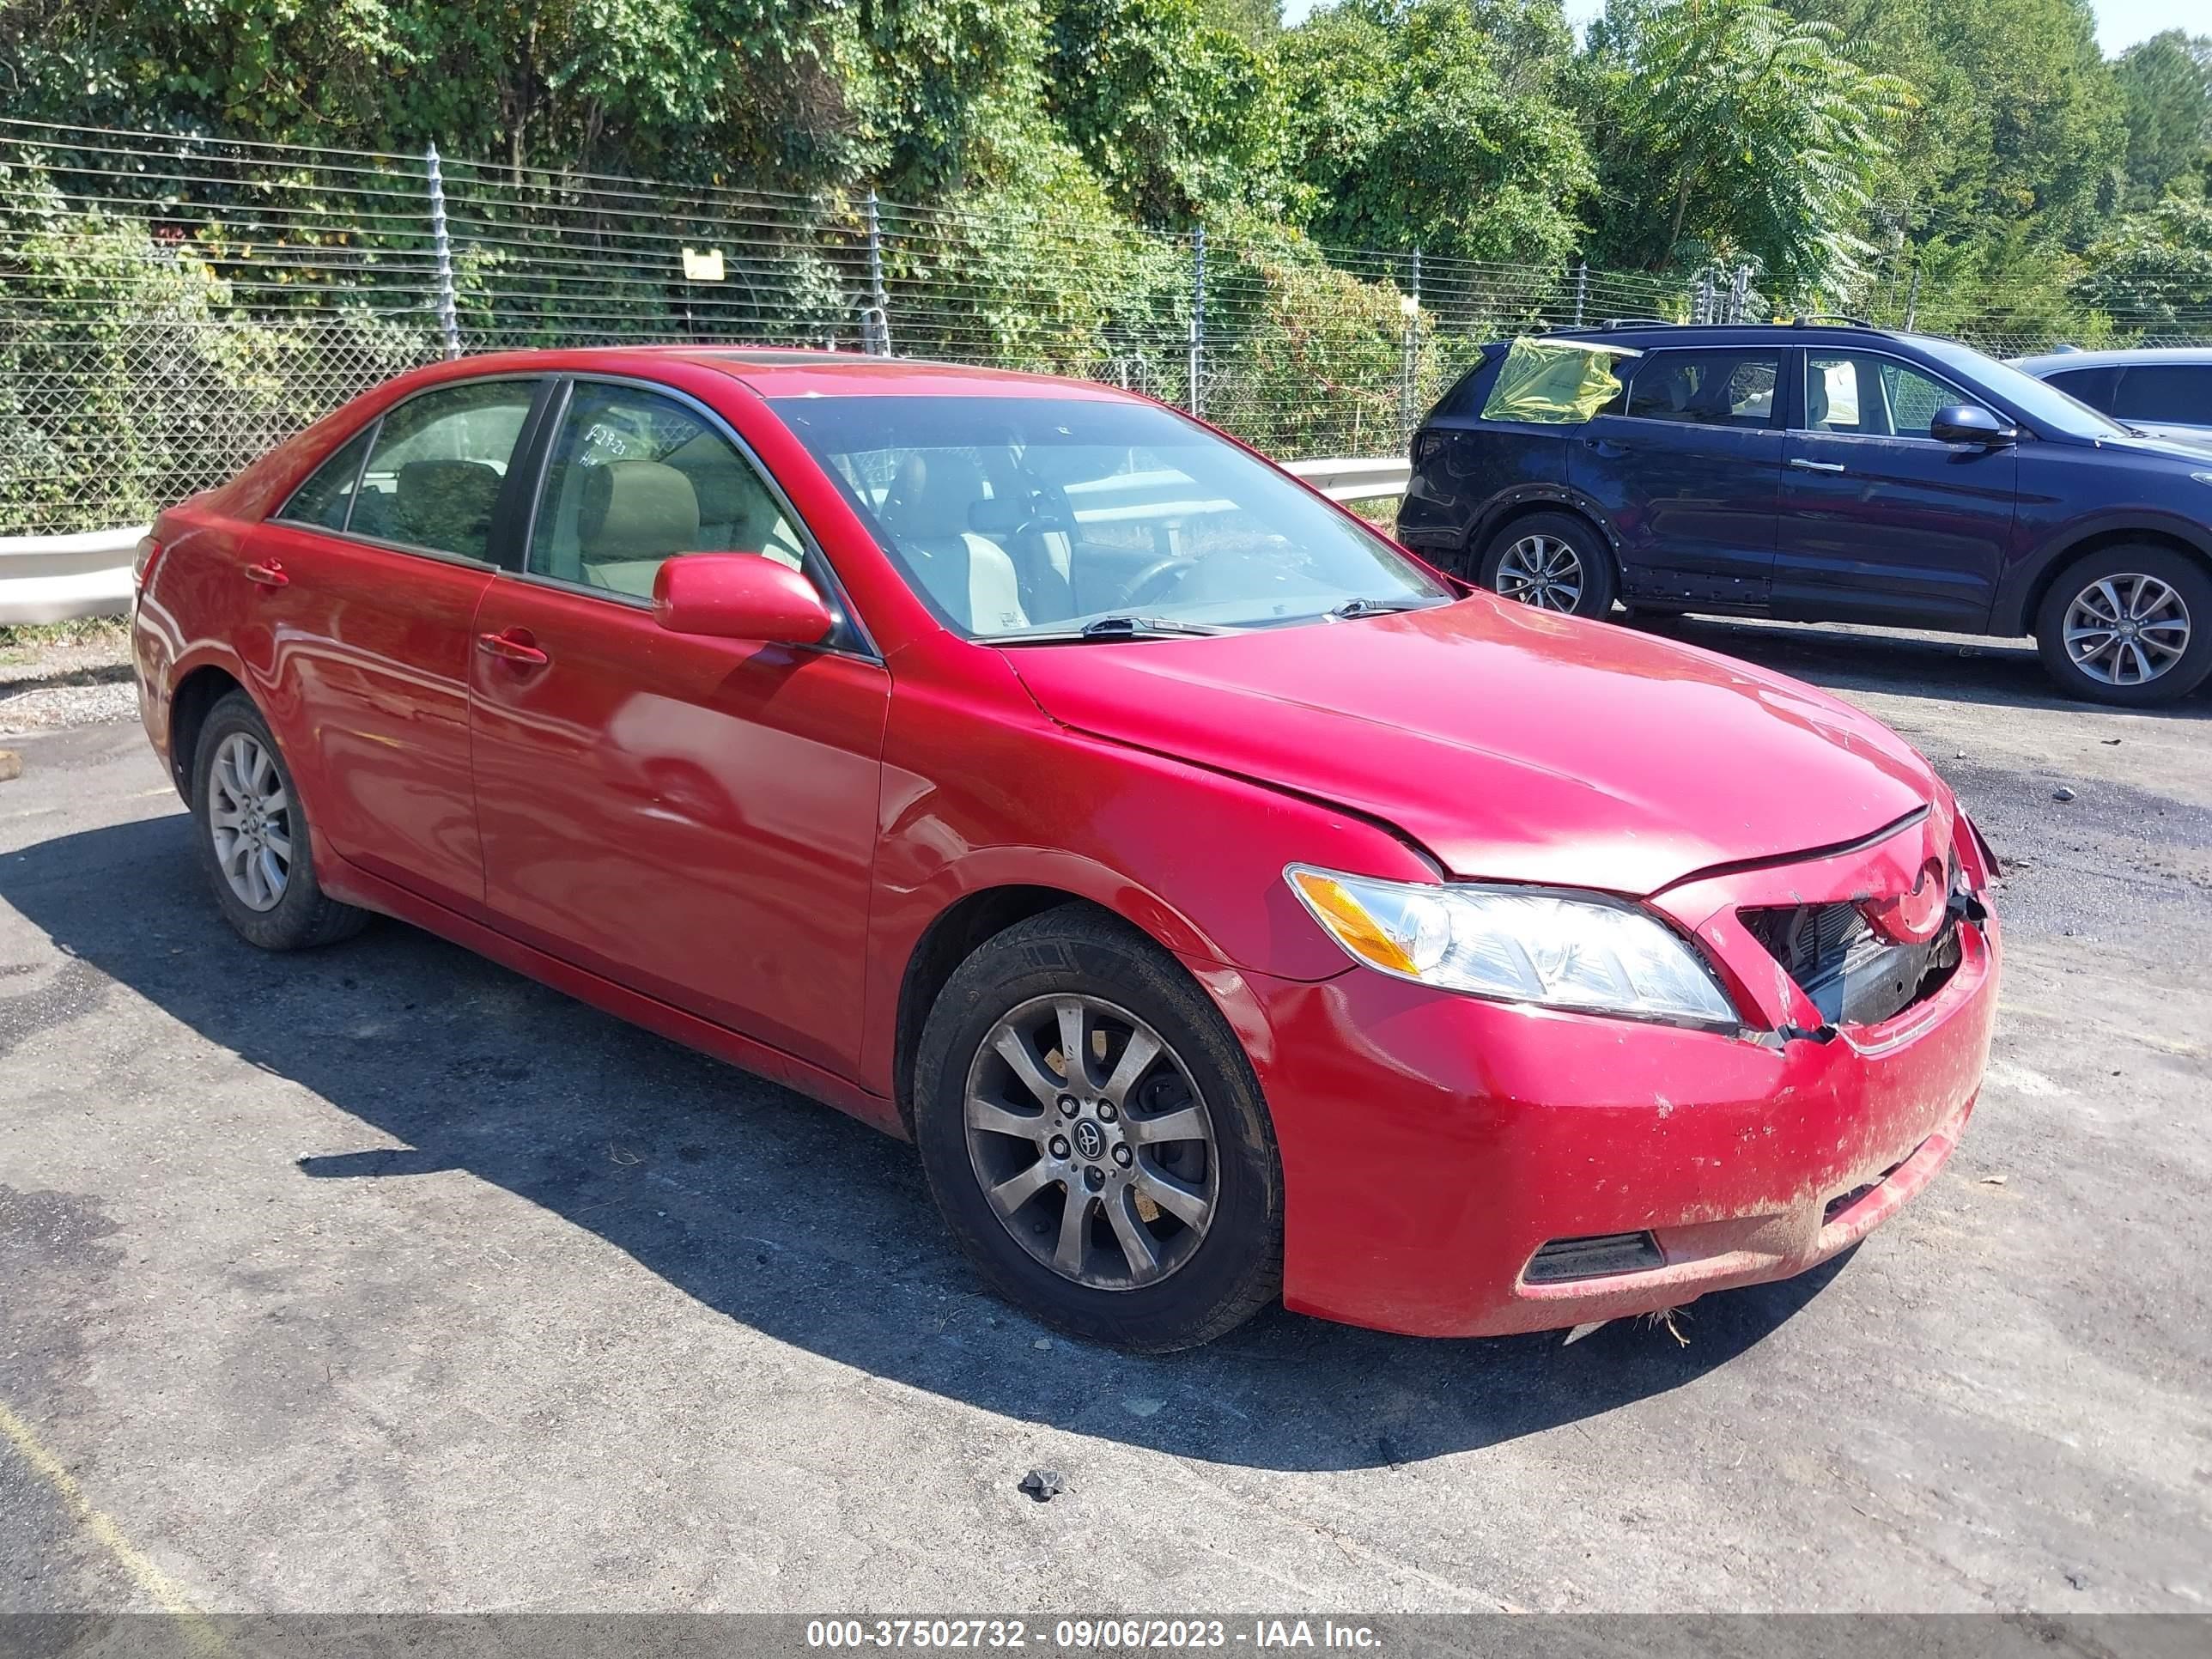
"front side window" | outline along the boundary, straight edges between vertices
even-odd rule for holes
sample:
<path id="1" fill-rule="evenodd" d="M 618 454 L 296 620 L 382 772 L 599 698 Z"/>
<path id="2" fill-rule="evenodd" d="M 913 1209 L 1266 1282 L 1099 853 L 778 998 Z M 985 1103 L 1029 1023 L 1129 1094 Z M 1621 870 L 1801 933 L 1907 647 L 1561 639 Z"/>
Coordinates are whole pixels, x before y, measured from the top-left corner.
<path id="1" fill-rule="evenodd" d="M 574 388 L 552 448 L 531 536 L 526 567 L 532 574 L 637 598 L 650 597 L 659 566 L 669 558 L 701 551 L 754 553 L 801 568 L 805 545 L 751 462 L 704 416 L 676 399 L 633 386 L 580 381 Z"/>
<path id="2" fill-rule="evenodd" d="M 1948 384 L 1897 360 L 1869 354 L 1806 352 L 1805 429 L 1882 437 L 1929 438 L 1934 416 L 1942 408 L 1975 401 Z"/>
<path id="3" fill-rule="evenodd" d="M 275 516 L 284 520 L 340 532 L 346 530 L 365 458 L 374 433 L 374 423 L 329 457 L 295 491 Z"/>
<path id="4" fill-rule="evenodd" d="M 1650 354 L 1637 370 L 1630 389 L 1626 412 L 1630 416 L 1700 424 L 1755 428 L 1769 426 L 1774 417 L 1780 358 L 1772 351 L 1667 351 Z"/>
<path id="5" fill-rule="evenodd" d="M 464 382 L 420 394 L 389 411 L 378 425 L 347 526 L 353 533 L 478 561 L 487 561 L 493 512 L 520 433 L 538 387 L 534 380 Z"/>
<path id="6" fill-rule="evenodd" d="M 1073 632 L 1108 618 L 1146 618 L 1203 630 L 1313 623 L 1358 600 L 1354 612 L 1448 603 L 1451 591 L 1381 538 L 1247 453 L 1164 408 L 1105 400 L 1015 397 L 842 396 L 778 398 L 773 408 L 835 479 L 907 580 L 941 618 L 967 637 L 1007 640 Z"/>

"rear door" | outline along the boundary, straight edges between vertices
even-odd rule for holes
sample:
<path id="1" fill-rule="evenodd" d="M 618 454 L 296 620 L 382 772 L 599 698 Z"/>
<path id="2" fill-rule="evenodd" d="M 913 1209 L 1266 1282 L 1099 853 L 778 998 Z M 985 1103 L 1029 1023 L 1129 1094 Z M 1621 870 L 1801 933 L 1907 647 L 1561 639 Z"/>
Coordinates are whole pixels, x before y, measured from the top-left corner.
<path id="1" fill-rule="evenodd" d="M 696 551 L 745 551 L 797 567 L 842 611 L 836 580 L 788 503 L 721 416 L 681 394 L 637 381 L 579 377 L 546 425 L 542 476 L 520 570 L 503 571 L 483 598 L 472 653 L 476 795 L 494 924 L 539 949 L 847 1077 L 858 1071 L 870 890 L 890 674 L 849 622 L 817 648 L 672 635 L 655 623 L 649 598 L 660 564 Z"/>
<path id="2" fill-rule="evenodd" d="M 1781 349 L 1756 348 L 1652 349 L 1636 365 L 1623 412 L 1600 414 L 1574 433 L 1568 456 L 1571 481 L 1607 519 L 1623 565 L 1623 598 L 1721 609 L 1755 609 L 1766 604 L 1775 552 L 1782 462 Z"/>
<path id="3" fill-rule="evenodd" d="M 1856 621 L 1978 632 L 1988 621 L 1999 570 L 2013 533 L 2019 449 L 1947 444 L 1929 436 L 1931 417 L 1943 406 L 1987 402 L 1921 367 L 1875 350 L 1808 347 L 1792 354 L 1803 377 L 1800 411 L 1788 435 L 1780 541 L 1774 581 L 1775 613 L 1800 619 Z"/>
<path id="4" fill-rule="evenodd" d="M 240 575 L 254 594 L 240 653 L 270 664 L 269 711 L 324 838 L 349 862 L 435 900 L 475 912 L 484 890 L 469 757 L 469 680 L 474 611 L 493 578 L 495 526 L 518 441 L 544 382 L 536 377 L 444 383 L 398 403 L 328 459 L 254 535 L 254 559 Z"/>

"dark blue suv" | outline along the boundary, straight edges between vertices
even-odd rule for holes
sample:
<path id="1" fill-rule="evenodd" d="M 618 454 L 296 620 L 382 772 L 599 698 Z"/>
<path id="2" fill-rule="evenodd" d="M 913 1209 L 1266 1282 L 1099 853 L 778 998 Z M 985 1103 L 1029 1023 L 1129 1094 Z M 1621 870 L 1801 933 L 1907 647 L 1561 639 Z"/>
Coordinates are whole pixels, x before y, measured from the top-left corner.
<path id="1" fill-rule="evenodd" d="M 2143 706 L 2185 696 L 2212 674 L 2212 447 L 2144 436 L 2021 372 L 1956 342 L 1845 325 L 1802 323 L 1758 325 L 1616 325 L 1493 345 L 1432 410 L 1413 440 L 1412 478 L 1398 524 L 1404 544 L 1499 592 L 1547 608 L 1602 617 L 1618 600 L 1639 611 L 1739 614 L 2035 637 L 2048 670 L 2069 693 L 2115 703 Z"/>

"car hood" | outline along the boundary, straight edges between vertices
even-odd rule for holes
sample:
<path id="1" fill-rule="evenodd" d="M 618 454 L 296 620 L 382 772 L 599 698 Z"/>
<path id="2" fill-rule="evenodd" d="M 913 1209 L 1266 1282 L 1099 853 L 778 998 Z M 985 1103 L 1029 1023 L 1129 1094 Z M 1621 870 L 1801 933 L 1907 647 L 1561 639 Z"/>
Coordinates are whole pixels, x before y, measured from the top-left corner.
<path id="1" fill-rule="evenodd" d="M 2212 429 L 2181 427 L 2138 426 L 2133 437 L 2102 440 L 2107 447 L 2120 447 L 2202 464 L 2208 455 L 2212 455 Z"/>
<path id="2" fill-rule="evenodd" d="M 1816 690 L 1693 647 L 1479 596 L 1426 611 L 1196 639 L 1023 647 L 1006 655 L 1044 711 L 1066 726 L 1350 808 L 1397 827 L 1456 876 L 1648 895 L 1715 865 L 1770 859 L 1857 840 L 1936 800 L 1944 788 L 1923 758 L 1887 728 Z"/>

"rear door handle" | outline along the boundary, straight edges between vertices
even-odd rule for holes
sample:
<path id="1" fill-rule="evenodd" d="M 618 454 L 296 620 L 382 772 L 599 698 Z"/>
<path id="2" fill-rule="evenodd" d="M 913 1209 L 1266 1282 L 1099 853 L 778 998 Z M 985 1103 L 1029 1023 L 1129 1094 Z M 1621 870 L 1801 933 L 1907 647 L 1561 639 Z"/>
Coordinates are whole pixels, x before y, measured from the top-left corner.
<path id="1" fill-rule="evenodd" d="M 1844 473 L 1846 470 L 1845 464 L 1818 461 L 1802 457 L 1795 457 L 1790 459 L 1788 464 L 1792 468 L 1817 472 L 1836 474 Z"/>
<path id="2" fill-rule="evenodd" d="M 548 654 L 535 645 L 526 630 L 511 629 L 502 634 L 485 633 L 477 635 L 477 649 L 488 656 L 525 665 L 544 665 L 550 661 Z"/>
<path id="3" fill-rule="evenodd" d="M 288 585 L 289 579 L 279 562 L 270 562 L 246 566 L 242 573 L 247 580 L 264 587 L 277 588 Z"/>

